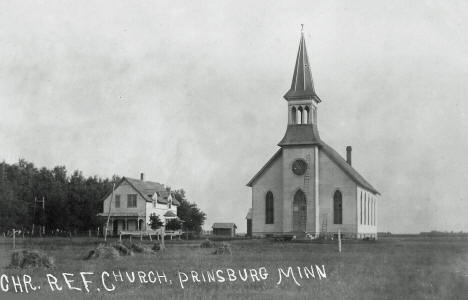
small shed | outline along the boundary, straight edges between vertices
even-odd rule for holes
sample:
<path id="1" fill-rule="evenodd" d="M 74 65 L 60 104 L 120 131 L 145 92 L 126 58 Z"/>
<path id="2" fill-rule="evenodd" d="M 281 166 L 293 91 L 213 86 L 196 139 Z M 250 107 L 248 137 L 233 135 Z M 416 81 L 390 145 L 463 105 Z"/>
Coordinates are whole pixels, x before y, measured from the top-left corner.
<path id="1" fill-rule="evenodd" d="M 213 235 L 217 236 L 221 236 L 234 237 L 236 233 L 237 226 L 233 223 L 214 223 L 212 227 L 213 231 Z"/>

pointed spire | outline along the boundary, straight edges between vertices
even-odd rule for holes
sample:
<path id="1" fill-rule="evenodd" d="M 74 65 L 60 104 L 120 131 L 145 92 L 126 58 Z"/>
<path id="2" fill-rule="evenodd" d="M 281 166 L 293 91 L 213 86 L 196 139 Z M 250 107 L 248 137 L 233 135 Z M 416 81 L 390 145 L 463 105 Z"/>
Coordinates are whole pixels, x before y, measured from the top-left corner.
<path id="1" fill-rule="evenodd" d="M 285 100 L 299 100 L 312 99 L 318 102 L 321 102 L 320 98 L 316 95 L 313 83 L 310 67 L 309 61 L 306 48 L 303 29 L 303 24 L 301 24 L 301 35 L 299 47 L 292 81 L 291 88 L 284 96 Z"/>

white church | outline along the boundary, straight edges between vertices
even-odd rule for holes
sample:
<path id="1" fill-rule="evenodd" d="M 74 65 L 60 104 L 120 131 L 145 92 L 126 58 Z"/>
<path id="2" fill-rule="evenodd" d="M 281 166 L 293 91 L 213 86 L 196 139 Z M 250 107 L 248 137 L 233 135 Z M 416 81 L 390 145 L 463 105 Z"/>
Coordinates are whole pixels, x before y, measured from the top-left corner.
<path id="1" fill-rule="evenodd" d="M 319 137 L 317 122 L 317 109 L 322 100 L 315 93 L 303 32 L 300 41 L 291 87 L 284 97 L 287 102 L 288 123 L 285 135 L 279 143 L 280 148 L 247 184 L 252 190 L 252 207 L 247 218 L 249 233 L 254 236 L 291 235 L 299 237 L 308 235 L 314 237 L 335 235 L 339 230 L 345 237 L 358 238 L 377 238 L 377 208 L 380 193 L 351 166 L 351 146 L 346 147 L 346 160 Z"/>

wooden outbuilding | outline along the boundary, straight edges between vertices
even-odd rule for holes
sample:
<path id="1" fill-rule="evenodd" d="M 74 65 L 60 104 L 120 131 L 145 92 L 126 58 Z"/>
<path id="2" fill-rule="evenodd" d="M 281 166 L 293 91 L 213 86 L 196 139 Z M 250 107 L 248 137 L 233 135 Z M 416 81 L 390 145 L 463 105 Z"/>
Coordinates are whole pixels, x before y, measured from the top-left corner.
<path id="1" fill-rule="evenodd" d="M 236 235 L 236 231 L 237 227 L 234 223 L 214 223 L 212 227 L 213 231 L 213 235 L 218 236 L 222 236 L 233 237 Z"/>

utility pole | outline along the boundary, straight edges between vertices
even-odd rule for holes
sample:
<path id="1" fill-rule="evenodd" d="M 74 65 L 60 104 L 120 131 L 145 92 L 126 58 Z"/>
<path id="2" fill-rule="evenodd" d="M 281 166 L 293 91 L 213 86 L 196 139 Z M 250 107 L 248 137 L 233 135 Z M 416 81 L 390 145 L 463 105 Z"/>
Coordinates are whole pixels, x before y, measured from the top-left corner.
<path id="1" fill-rule="evenodd" d="M 37 199 L 38 198 L 34 197 L 33 215 L 32 225 L 32 229 L 31 236 L 34 235 L 35 219 L 36 203 Z"/>
<path id="2" fill-rule="evenodd" d="M 35 221 L 36 207 L 36 203 L 41 203 L 42 205 L 42 216 L 45 217 L 45 199 L 43 195 L 42 200 L 37 200 L 37 197 L 34 197 L 34 202 L 33 215 L 32 234 L 34 234 Z M 39 233 L 40 235 L 45 234 L 45 225 L 42 225 L 39 230 Z"/>
<path id="3" fill-rule="evenodd" d="M 5 161 L 3 159 L 2 166 L 2 173 L 1 171 L 2 185 L 3 185 L 6 179 Z"/>
<path id="4" fill-rule="evenodd" d="M 113 185 L 111 197 L 109 205 L 107 220 L 106 224 L 106 228 L 104 234 L 105 241 L 107 241 L 108 225 L 109 225 L 111 209 L 113 197 L 114 195 L 115 183 L 114 181 Z"/>
<path id="5" fill-rule="evenodd" d="M 45 219 L 45 199 L 43 195 L 42 200 L 42 210 L 43 222 Z M 45 235 L 45 224 L 43 224 L 42 229 L 42 234 Z"/>

